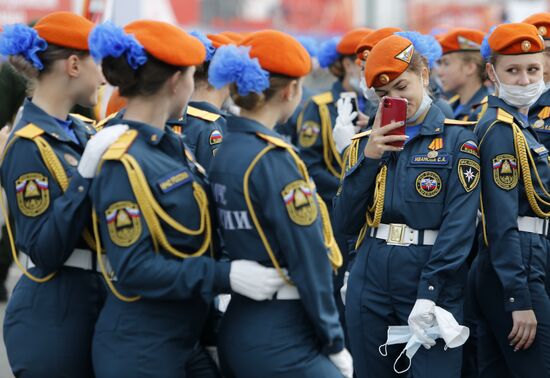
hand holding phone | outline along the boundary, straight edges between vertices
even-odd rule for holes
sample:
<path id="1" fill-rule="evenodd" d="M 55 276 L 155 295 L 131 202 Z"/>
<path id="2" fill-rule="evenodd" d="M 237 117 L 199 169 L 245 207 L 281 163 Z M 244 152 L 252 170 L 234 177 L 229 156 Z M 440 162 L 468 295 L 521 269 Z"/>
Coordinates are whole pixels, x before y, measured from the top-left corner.
<path id="1" fill-rule="evenodd" d="M 371 133 L 364 151 L 365 156 L 372 159 L 380 159 L 385 152 L 398 152 L 403 150 L 404 143 L 408 138 L 405 133 L 407 101 L 404 99 L 398 98 L 384 97 L 380 102 Z"/>
<path id="2" fill-rule="evenodd" d="M 406 135 L 405 130 L 405 126 L 407 110 L 407 100 L 405 99 L 393 97 L 383 97 L 381 102 L 382 106 L 381 113 L 381 127 L 385 127 L 393 122 L 395 123 L 399 122 L 403 122 L 403 126 L 388 131 L 385 135 Z M 387 144 L 397 147 L 403 147 L 405 141 L 396 141 Z"/>

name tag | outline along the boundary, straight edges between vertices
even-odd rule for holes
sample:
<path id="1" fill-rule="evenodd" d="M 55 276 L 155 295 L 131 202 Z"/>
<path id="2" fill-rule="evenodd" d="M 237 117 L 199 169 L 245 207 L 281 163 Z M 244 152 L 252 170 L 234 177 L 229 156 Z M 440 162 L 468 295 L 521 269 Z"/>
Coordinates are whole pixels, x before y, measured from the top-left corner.
<path id="1" fill-rule="evenodd" d="M 411 158 L 411 165 L 439 165 L 444 166 L 450 164 L 451 160 L 451 156 L 445 153 L 439 153 L 437 157 L 429 157 L 425 154 L 413 155 Z"/>
<path id="2" fill-rule="evenodd" d="M 191 177 L 187 170 L 181 170 L 177 172 L 161 179 L 158 184 L 162 192 L 166 193 L 190 181 Z"/>

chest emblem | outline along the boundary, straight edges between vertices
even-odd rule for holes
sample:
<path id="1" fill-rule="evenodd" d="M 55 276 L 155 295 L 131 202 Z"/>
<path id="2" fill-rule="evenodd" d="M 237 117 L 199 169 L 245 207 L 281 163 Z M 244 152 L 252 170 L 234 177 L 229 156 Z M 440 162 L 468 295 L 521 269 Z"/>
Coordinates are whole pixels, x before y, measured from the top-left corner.
<path id="1" fill-rule="evenodd" d="M 19 177 L 15 183 L 18 207 L 22 214 L 29 217 L 37 217 L 46 211 L 50 203 L 50 196 L 48 178 L 40 173 L 29 173 Z"/>
<path id="2" fill-rule="evenodd" d="M 416 183 L 416 189 L 419 194 L 423 197 L 428 198 L 432 198 L 439 194 L 442 188 L 442 182 L 440 177 L 437 173 L 430 171 L 426 171 L 417 176 Z"/>
<path id="3" fill-rule="evenodd" d="M 502 154 L 496 156 L 493 160 L 493 178 L 496 185 L 502 189 L 506 190 L 510 190 L 516 187 L 518 183 L 519 178 L 517 160 L 515 156 L 508 154 Z"/>
<path id="4" fill-rule="evenodd" d="M 135 243 L 141 234 L 142 227 L 140 211 L 136 203 L 125 201 L 121 201 L 113 204 L 105 211 L 106 220 L 110 237 L 114 244 L 123 247 L 127 247 Z"/>

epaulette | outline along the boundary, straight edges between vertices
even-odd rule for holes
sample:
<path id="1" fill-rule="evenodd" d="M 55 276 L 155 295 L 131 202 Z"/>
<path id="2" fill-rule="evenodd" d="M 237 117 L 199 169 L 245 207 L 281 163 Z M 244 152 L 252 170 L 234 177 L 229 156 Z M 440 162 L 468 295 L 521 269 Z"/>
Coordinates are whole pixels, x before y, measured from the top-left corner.
<path id="1" fill-rule="evenodd" d="M 467 126 L 472 126 L 477 124 L 477 122 L 473 121 L 469 121 L 450 119 L 446 118 L 444 121 L 444 124 L 447 125 Z"/>
<path id="2" fill-rule="evenodd" d="M 331 103 L 335 100 L 333 98 L 332 92 L 328 91 L 314 96 L 313 95 L 312 100 L 318 105 L 322 105 Z"/>
<path id="3" fill-rule="evenodd" d="M 211 122 L 214 122 L 218 120 L 221 116 L 221 115 L 203 110 L 190 106 L 188 106 L 187 109 L 186 114 L 194 117 L 197 118 Z"/>
<path id="4" fill-rule="evenodd" d="M 265 140 L 270 143 L 277 147 L 286 149 L 290 148 L 294 148 L 290 144 L 286 142 L 282 139 L 277 137 L 271 136 L 261 133 L 256 133 L 257 136 L 264 140 Z"/>
<path id="5" fill-rule="evenodd" d="M 460 99 L 460 95 L 456 95 L 452 97 L 448 100 L 448 103 L 453 103 L 459 100 Z"/>
<path id="6" fill-rule="evenodd" d="M 372 129 L 365 131 L 354 135 L 351 139 L 354 140 L 362 138 L 366 136 L 370 136 L 371 132 L 372 134 Z"/>
<path id="7" fill-rule="evenodd" d="M 93 124 L 95 124 L 96 121 L 92 119 L 76 113 L 70 113 L 69 115 L 74 118 L 78 119 L 86 123 Z"/>
<path id="8" fill-rule="evenodd" d="M 509 113 L 501 108 L 499 108 L 497 112 L 497 120 L 503 122 L 503 123 L 512 124 L 514 123 L 514 116 Z"/>
<path id="9" fill-rule="evenodd" d="M 538 114 L 538 118 L 544 120 L 550 117 L 550 106 L 545 106 Z"/>
<path id="10" fill-rule="evenodd" d="M 107 150 L 104 154 L 103 157 L 104 160 L 120 160 L 122 157 L 128 150 L 138 135 L 137 130 L 129 130 L 121 135 Z"/>
<path id="11" fill-rule="evenodd" d="M 118 112 L 117 112 L 110 114 L 110 115 L 98 122 L 94 124 L 94 129 L 95 127 L 96 131 L 100 131 L 104 127 L 107 122 L 114 118 L 118 115 Z"/>
<path id="12" fill-rule="evenodd" d="M 32 140 L 33 139 L 43 134 L 44 134 L 44 130 L 31 123 L 30 123 L 25 126 L 19 130 L 15 132 L 15 135 L 19 137 Z"/>

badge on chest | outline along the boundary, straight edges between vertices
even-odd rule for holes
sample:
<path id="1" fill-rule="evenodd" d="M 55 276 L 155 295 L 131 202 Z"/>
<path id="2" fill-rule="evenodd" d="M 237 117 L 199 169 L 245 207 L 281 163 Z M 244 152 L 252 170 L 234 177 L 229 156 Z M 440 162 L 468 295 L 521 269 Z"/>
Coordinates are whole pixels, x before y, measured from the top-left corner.
<path id="1" fill-rule="evenodd" d="M 418 175 L 416 181 L 416 189 L 419 194 L 423 197 L 428 198 L 432 198 L 438 195 L 442 188 L 442 181 L 440 177 L 436 172 L 430 171 L 425 171 Z"/>

